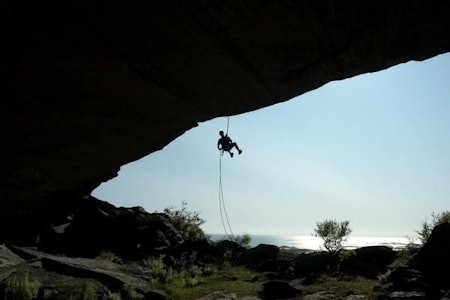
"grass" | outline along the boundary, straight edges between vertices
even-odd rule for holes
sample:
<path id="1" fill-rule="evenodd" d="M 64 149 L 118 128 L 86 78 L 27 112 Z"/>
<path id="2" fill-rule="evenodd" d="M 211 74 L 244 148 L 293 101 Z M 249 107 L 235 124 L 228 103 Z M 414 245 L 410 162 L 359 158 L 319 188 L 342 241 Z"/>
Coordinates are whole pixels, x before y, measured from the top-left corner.
<path id="1" fill-rule="evenodd" d="M 368 299 L 372 299 L 374 295 L 373 288 L 377 284 L 377 280 L 366 279 L 366 278 L 355 276 L 340 276 L 334 277 L 326 276 L 322 276 L 313 283 L 313 284 L 301 287 L 303 294 L 307 294 L 314 293 L 320 291 L 327 291 L 335 295 L 337 298 L 344 297 L 351 295 L 365 295 Z"/>
<path id="2" fill-rule="evenodd" d="M 97 259 L 97 260 L 107 262 L 121 264 L 123 263 L 122 259 L 118 256 L 111 252 L 107 251 L 102 251 L 99 255 L 94 258 Z"/>
<path id="3" fill-rule="evenodd" d="M 161 258 L 150 258 L 147 260 L 143 261 L 144 268 L 151 277 L 151 288 L 156 289 L 165 290 L 175 300 L 187 300 L 196 299 L 215 291 L 222 291 L 228 293 L 235 293 L 238 297 L 251 296 L 256 296 L 261 290 L 263 281 L 255 281 L 249 280 L 260 273 L 244 267 L 233 267 L 230 263 L 225 263 L 221 265 L 207 265 L 199 266 L 195 265 L 183 264 L 181 269 L 175 270 L 166 266 Z M 377 280 L 371 280 L 355 276 L 347 276 L 340 275 L 336 276 L 323 276 L 318 278 L 311 285 L 303 285 L 293 284 L 302 291 L 303 294 L 310 294 L 321 291 L 325 291 L 335 295 L 337 298 L 344 297 L 351 295 L 362 295 L 369 299 L 373 298 L 373 288 L 377 284 Z M 288 256 L 293 254 L 288 252 Z"/>
<path id="4" fill-rule="evenodd" d="M 235 293 L 239 297 L 257 295 L 257 292 L 261 289 L 261 285 L 258 283 L 252 283 L 247 280 L 255 274 L 254 272 L 242 267 L 234 267 L 226 266 L 216 272 L 208 275 L 202 274 L 191 277 L 179 276 L 174 276 L 174 278 L 168 282 L 165 288 L 174 300 L 189 300 L 198 298 L 214 291 L 223 291 Z"/>
<path id="5" fill-rule="evenodd" d="M 8 283 L 6 287 L 5 294 L 5 299 L 11 300 L 15 300 L 32 299 L 37 295 L 39 289 L 40 283 L 32 278 L 30 278 L 28 274 L 24 274 L 26 275 L 13 277 Z"/>
<path id="6" fill-rule="evenodd" d="M 262 288 L 262 282 L 250 282 L 249 279 L 253 277 L 256 273 L 244 267 L 226 267 L 211 276 L 200 276 L 195 278 L 199 281 L 195 284 L 190 286 L 182 277 L 175 276 L 164 288 L 175 300 L 190 300 L 198 298 L 215 291 L 224 291 L 228 293 L 235 293 L 238 297 L 251 296 L 256 296 Z M 339 276 L 335 277 L 323 276 L 316 280 L 312 285 L 302 286 L 295 285 L 305 294 L 310 294 L 321 291 L 326 291 L 336 296 L 336 298 L 343 298 L 352 295 L 362 295 L 371 300 L 374 296 L 373 289 L 377 282 L 376 280 L 370 280 L 365 278 L 352 276 Z"/>

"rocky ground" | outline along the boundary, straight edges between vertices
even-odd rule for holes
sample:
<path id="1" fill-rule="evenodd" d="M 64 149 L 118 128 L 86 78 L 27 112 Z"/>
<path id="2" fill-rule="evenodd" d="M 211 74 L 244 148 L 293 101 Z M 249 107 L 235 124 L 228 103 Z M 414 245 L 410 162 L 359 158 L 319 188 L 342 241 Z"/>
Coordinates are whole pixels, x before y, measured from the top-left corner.
<path id="1" fill-rule="evenodd" d="M 252 295 L 239 298 L 234 293 L 212 289 L 201 292 L 199 297 L 189 298 L 172 297 L 175 299 L 229 300 L 244 299 L 307 299 L 311 300 L 344 299 L 348 300 L 369 299 L 368 295 L 351 289 L 343 295 L 328 286 L 312 290 L 307 287 L 316 283 L 321 276 L 335 277 L 360 278 L 378 283 L 370 293 L 374 299 L 450 299 L 450 222 L 435 227 L 430 237 L 420 249 L 416 249 L 408 260 L 394 268 L 393 263 L 397 260 L 399 253 L 388 247 L 380 246 L 360 248 L 342 255 L 328 252 L 293 253 L 287 256 L 280 248 L 272 245 L 261 245 L 247 249 L 231 241 L 212 242 L 206 239 L 197 241 L 183 240 L 180 234 L 171 223 L 167 215 L 146 213 L 142 208 L 119 208 L 93 198 L 84 208 L 60 224 L 56 224 L 41 235 L 35 247 L 20 247 L 12 245 L 0 245 L 0 299 L 171 299 L 171 295 L 155 282 L 166 276 L 149 271 L 148 257 L 160 258 L 159 263 L 165 268 L 182 272 L 192 267 L 202 270 L 225 264 L 252 270 L 251 277 L 239 279 L 257 285 L 259 289 Z M 234 280 L 233 285 L 239 285 L 238 279 L 228 275 L 222 280 Z"/>
<path id="2" fill-rule="evenodd" d="M 12 247 L 0 245 L 0 296 L 4 299 L 172 299 L 163 291 L 151 290 L 151 278 L 139 262 L 117 262 L 96 258 L 92 259 L 86 258 L 75 258 L 45 253 L 32 248 Z M 207 300 L 239 300 L 273 299 L 280 297 L 284 299 L 337 299 L 332 293 L 325 291 L 316 292 L 311 294 L 302 294 L 300 290 L 290 285 L 287 281 L 275 280 L 269 280 L 278 276 L 273 272 L 262 272 L 262 274 L 248 279 L 254 281 L 264 281 L 263 288 L 259 295 L 249 296 L 238 298 L 235 293 L 220 291 L 215 291 L 196 299 Z M 10 290 L 18 280 L 26 280 L 21 284 L 28 289 L 17 296 Z M 344 299 L 368 299 L 362 295 L 351 295 Z"/>

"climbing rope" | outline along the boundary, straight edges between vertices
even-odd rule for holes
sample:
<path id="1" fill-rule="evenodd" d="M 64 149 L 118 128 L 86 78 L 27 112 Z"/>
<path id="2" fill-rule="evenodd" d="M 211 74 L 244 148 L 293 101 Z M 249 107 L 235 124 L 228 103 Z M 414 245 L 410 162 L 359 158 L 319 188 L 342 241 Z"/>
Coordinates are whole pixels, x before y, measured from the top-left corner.
<path id="1" fill-rule="evenodd" d="M 225 234 L 229 239 L 234 240 L 234 236 L 229 220 L 226 208 L 223 190 L 222 181 L 222 171 L 221 160 L 223 152 L 223 150 L 222 150 L 219 156 L 219 204 L 221 219 L 223 227 Z M 227 119 L 227 129 L 226 133 L 228 136 L 229 124 L 229 116 Z"/>

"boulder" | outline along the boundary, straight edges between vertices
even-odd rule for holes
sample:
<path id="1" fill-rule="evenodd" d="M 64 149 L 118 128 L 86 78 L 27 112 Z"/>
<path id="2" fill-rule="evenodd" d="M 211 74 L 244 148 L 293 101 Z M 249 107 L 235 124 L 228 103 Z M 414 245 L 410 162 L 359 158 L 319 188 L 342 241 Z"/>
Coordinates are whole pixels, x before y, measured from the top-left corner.
<path id="1" fill-rule="evenodd" d="M 181 270 L 187 265 L 201 265 L 205 263 L 212 263 L 216 261 L 215 252 L 214 254 L 212 242 L 206 239 L 201 239 L 199 240 L 187 240 L 180 244 L 173 247 L 167 249 L 164 253 L 164 263 L 168 266 L 177 270 Z"/>
<path id="2" fill-rule="evenodd" d="M 299 289 L 295 288 L 288 283 L 283 281 L 270 281 L 268 282 L 263 284 L 263 288 L 259 296 L 263 299 L 287 299 L 295 297 L 301 294 L 301 292 Z"/>
<path id="3" fill-rule="evenodd" d="M 447 291 L 450 287 L 450 223 L 446 222 L 437 226 L 433 229 L 432 233 L 418 253 L 413 257 L 410 263 L 410 267 L 421 271 L 427 279 L 430 282 L 442 289 Z"/>
<path id="4" fill-rule="evenodd" d="M 213 246 L 213 250 L 217 258 L 228 259 L 234 260 L 244 252 L 248 249 L 241 246 L 237 243 L 233 241 L 229 240 L 220 240 L 222 241 L 215 242 Z"/>
<path id="5" fill-rule="evenodd" d="M 157 290 L 150 290 L 152 291 L 148 291 L 145 295 L 144 300 L 168 300 L 172 299 L 165 291 Z"/>
<path id="6" fill-rule="evenodd" d="M 276 259 L 278 255 L 280 250 L 278 246 L 272 245 L 264 244 L 260 244 L 253 248 L 247 250 L 240 254 L 237 259 L 237 263 L 243 265 L 253 266 L 257 266 L 266 261 Z"/>
<path id="7" fill-rule="evenodd" d="M 278 277 L 283 277 L 290 278 L 293 274 L 293 267 L 290 261 L 285 259 L 270 259 L 272 260 L 267 260 L 260 263 L 257 267 L 258 270 L 264 272 L 271 272 L 276 273 Z"/>
<path id="8" fill-rule="evenodd" d="M 383 246 L 371 246 L 369 247 L 362 247 L 354 250 L 354 255 L 347 256 L 340 264 L 339 270 L 343 273 L 354 275 L 359 275 L 367 278 L 376 279 L 380 275 L 386 272 L 389 266 L 397 257 L 397 253 L 391 247 Z"/>
<path id="9" fill-rule="evenodd" d="M 195 299 L 198 300 L 238 300 L 236 294 L 232 293 L 228 293 L 219 291 L 215 291 L 200 298 Z"/>
<path id="10" fill-rule="evenodd" d="M 321 251 L 317 252 L 306 253 L 300 254 L 294 261 L 294 275 L 297 276 L 311 278 L 311 276 L 318 274 L 331 274 L 336 272 L 338 268 L 339 261 L 339 257 L 337 253 L 333 253 Z"/>
<path id="11" fill-rule="evenodd" d="M 392 271 L 387 277 L 385 282 L 377 287 L 376 299 L 442 299 L 450 289 L 450 276 L 448 271 L 450 268 L 450 223 L 445 223 L 435 227 L 427 241 L 418 252 L 410 261 L 407 266 L 400 267 Z"/>
<path id="12" fill-rule="evenodd" d="M 122 207 L 118 208 L 106 202 L 90 197 L 79 210 L 70 217 L 67 223 L 57 226 L 53 226 L 39 236 L 38 249 L 50 253 L 59 253 L 71 256 L 90 257 L 98 255 L 103 251 L 112 252 L 121 257 L 129 259 L 141 259 L 158 253 L 171 246 L 179 245 L 182 241 L 181 235 L 173 225 L 167 215 L 156 213 L 149 213 L 140 207 L 126 208 Z"/>

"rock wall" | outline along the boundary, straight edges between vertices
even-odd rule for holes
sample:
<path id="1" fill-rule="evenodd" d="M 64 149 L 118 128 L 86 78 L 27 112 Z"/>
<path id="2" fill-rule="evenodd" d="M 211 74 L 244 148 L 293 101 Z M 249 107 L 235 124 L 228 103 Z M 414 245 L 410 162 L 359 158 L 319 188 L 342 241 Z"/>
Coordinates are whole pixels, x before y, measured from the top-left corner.
<path id="1" fill-rule="evenodd" d="M 8 239 L 30 231 L 23 224 L 47 223 L 48 219 L 68 211 L 103 181 L 115 177 L 120 166 L 160 149 L 198 123 L 215 117 L 246 112 L 287 100 L 332 81 L 379 70 L 411 60 L 422 60 L 450 50 L 450 1 L 403 0 L 357 1 L 310 0 L 300 1 L 213 0 L 209 1 L 194 0 L 136 1 L 114 0 L 89 2 L 70 0 L 1 0 L 0 5 L 0 132 L 2 139 L 0 169 L 0 239 Z"/>

